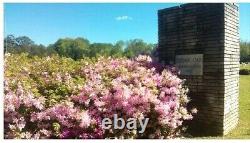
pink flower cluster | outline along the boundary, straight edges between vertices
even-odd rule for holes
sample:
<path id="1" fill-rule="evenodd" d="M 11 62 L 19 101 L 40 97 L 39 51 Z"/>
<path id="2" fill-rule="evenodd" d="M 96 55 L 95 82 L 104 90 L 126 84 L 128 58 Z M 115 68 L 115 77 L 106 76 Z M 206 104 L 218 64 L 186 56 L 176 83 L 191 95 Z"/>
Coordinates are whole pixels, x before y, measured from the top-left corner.
<path id="1" fill-rule="evenodd" d="M 105 132 L 106 137 L 116 137 L 121 138 L 125 136 L 130 138 L 144 138 L 150 136 L 154 136 L 154 138 L 166 138 L 176 132 L 177 128 L 181 126 L 183 121 L 192 119 L 192 115 L 187 111 L 186 106 L 189 100 L 186 94 L 187 93 L 187 89 L 183 87 L 183 81 L 176 76 L 172 69 L 165 67 L 165 70 L 161 71 L 156 70 L 152 65 L 153 64 L 151 58 L 146 56 L 140 56 L 134 60 L 114 59 L 99 59 L 95 64 L 87 66 L 82 71 L 87 77 L 83 90 L 77 95 L 71 96 L 73 101 L 79 103 L 79 106 L 89 109 L 90 115 L 93 116 L 112 118 L 114 114 L 118 114 L 121 117 L 126 119 L 130 118 L 134 118 L 138 119 L 147 117 L 151 120 L 157 122 L 152 122 L 152 125 L 149 124 L 144 135 L 139 133 L 133 134 L 124 129 L 121 134 L 117 134 L 115 130 L 112 129 Z M 158 132 L 155 136 L 155 131 L 160 128 L 162 132 Z"/>
<path id="2" fill-rule="evenodd" d="M 82 67 L 77 70 L 69 72 L 54 73 L 42 72 L 36 75 L 43 77 L 32 78 L 39 79 L 37 83 L 41 82 L 40 78 L 45 81 L 48 87 L 44 87 L 38 84 L 30 85 L 37 86 L 37 90 L 32 90 L 25 85 L 25 82 L 21 82 L 14 86 L 8 83 L 12 82 L 8 75 L 5 78 L 4 117 L 5 138 L 32 138 L 36 139 L 41 138 L 104 138 L 171 138 L 177 136 L 181 131 L 183 121 L 192 119 L 192 114 L 187 109 L 187 104 L 190 100 L 187 95 L 188 90 L 183 85 L 183 81 L 177 75 L 176 69 L 164 66 L 153 62 L 151 58 L 147 56 L 140 56 L 134 59 L 117 58 L 117 59 L 100 57 L 96 61 L 90 62 L 85 61 Z M 135 130 L 131 131 L 125 128 L 121 130 L 117 130 L 113 128 L 104 130 L 101 124 L 103 118 L 113 118 L 114 114 L 126 120 L 129 118 L 141 119 L 139 118 L 149 118 L 149 122 L 144 133 L 140 133 Z M 55 90 L 50 90 L 50 95 L 55 95 L 62 93 L 63 98 L 53 104 L 49 104 L 52 97 L 42 94 L 47 94 L 47 88 Z M 72 81 L 76 80 L 76 75 L 84 78 L 80 84 L 77 85 Z M 33 91 L 40 92 L 34 96 Z M 48 61 L 52 59 L 46 59 L 41 62 Z M 192 112 L 198 112 L 194 108 Z M 33 72 L 28 70 L 29 74 Z M 63 89 L 54 89 L 54 87 Z M 49 79 L 50 75 L 53 79 Z"/>
<path id="3" fill-rule="evenodd" d="M 45 99 L 44 97 L 34 97 L 34 95 L 30 92 L 25 91 L 20 83 L 19 82 L 16 89 L 14 93 L 8 86 L 8 80 L 5 80 L 4 84 L 5 88 L 4 105 L 4 125 L 9 127 L 10 132 L 6 133 L 5 137 L 10 138 L 23 138 L 32 137 L 28 135 L 26 136 L 24 129 L 27 128 L 26 121 L 27 123 L 27 114 L 31 114 L 32 112 L 39 111 L 44 109 L 44 105 Z M 28 131 L 27 134 L 31 134 Z"/>

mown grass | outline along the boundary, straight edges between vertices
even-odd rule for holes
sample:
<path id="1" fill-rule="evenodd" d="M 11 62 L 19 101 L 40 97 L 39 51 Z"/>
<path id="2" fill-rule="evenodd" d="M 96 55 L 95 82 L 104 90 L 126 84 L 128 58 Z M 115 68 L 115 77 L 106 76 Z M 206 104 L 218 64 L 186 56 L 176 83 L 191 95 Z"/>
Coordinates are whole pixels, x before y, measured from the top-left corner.
<path id="1" fill-rule="evenodd" d="M 213 137 L 198 137 L 198 139 L 250 139 L 250 75 L 240 75 L 240 86 L 239 105 L 239 122 L 236 128 L 226 135 L 222 137 L 221 136 Z M 250 70 L 250 64 L 246 65 L 241 65 L 241 68 L 248 69 Z"/>
<path id="2" fill-rule="evenodd" d="M 240 75 L 240 87 L 239 106 L 239 121 L 238 126 L 227 135 L 223 138 L 229 138 L 246 139 L 250 139 L 250 75 Z M 250 70 L 250 64 L 245 65 L 241 64 L 240 68 L 242 69 L 246 69 Z"/>
<path id="3" fill-rule="evenodd" d="M 241 64 L 240 67 L 240 69 L 246 69 L 250 70 L 250 64 L 244 64 L 246 65 Z"/>
<path id="4" fill-rule="evenodd" d="M 240 78 L 240 88 L 239 105 L 239 121 L 238 126 L 227 135 L 223 138 L 237 138 L 244 139 L 242 138 L 249 139 L 250 139 L 250 75 L 241 75 Z M 249 67 L 250 69 L 250 66 Z"/>

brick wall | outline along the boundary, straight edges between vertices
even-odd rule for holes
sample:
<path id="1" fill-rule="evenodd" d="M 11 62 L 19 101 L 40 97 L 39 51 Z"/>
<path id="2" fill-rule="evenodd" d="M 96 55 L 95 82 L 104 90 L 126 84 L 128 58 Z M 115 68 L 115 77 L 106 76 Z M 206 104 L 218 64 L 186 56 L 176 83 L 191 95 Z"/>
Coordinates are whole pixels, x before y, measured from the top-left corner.
<path id="1" fill-rule="evenodd" d="M 163 9 L 158 11 L 158 27 L 159 59 L 168 64 L 175 64 L 175 56 L 178 55 L 199 54 L 203 54 L 203 75 L 197 75 L 187 76 L 181 75 L 181 77 L 187 79 L 186 83 L 190 90 L 189 94 L 192 100 L 191 104 L 195 105 L 198 109 L 198 113 L 194 119 L 190 124 L 190 131 L 195 131 L 192 133 L 200 133 L 203 135 L 221 135 L 225 134 L 237 125 L 238 115 L 239 73 L 239 47 L 238 18 L 238 6 L 234 4 L 225 4 L 221 3 L 213 4 L 204 4 L 186 4 L 170 8 Z"/>
<path id="2" fill-rule="evenodd" d="M 224 18 L 225 24 L 225 28 L 224 33 L 225 31 L 224 50 L 224 83 L 225 87 L 224 100 L 224 118 L 223 133 L 226 134 L 237 125 L 238 117 L 238 106 L 239 84 L 239 61 L 240 57 L 239 52 L 239 31 L 238 33 L 239 25 L 239 14 L 238 5 L 230 4 L 225 4 L 224 11 L 225 14 Z"/>

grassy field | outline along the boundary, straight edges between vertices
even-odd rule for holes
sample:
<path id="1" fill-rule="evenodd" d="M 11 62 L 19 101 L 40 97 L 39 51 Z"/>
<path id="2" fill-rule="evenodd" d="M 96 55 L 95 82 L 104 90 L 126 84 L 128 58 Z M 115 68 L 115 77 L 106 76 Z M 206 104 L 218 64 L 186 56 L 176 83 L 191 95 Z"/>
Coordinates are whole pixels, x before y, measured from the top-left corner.
<path id="1" fill-rule="evenodd" d="M 196 137 L 199 139 L 250 139 L 250 75 L 240 75 L 240 88 L 239 107 L 239 122 L 237 127 L 228 134 L 226 136 L 220 137 L 221 136 L 215 137 Z"/>
<path id="2" fill-rule="evenodd" d="M 250 139 L 250 75 L 241 75 L 240 78 L 240 90 L 239 107 L 239 111 L 240 118 L 239 123 L 236 129 L 235 129 L 223 138 L 246 138 Z"/>
<path id="3" fill-rule="evenodd" d="M 240 67 L 242 69 L 249 69 L 250 71 L 250 64 L 246 64 L 246 65 L 241 64 Z"/>
<path id="4" fill-rule="evenodd" d="M 246 139 L 250 139 L 250 75 L 240 75 L 240 88 L 239 107 L 239 115 L 240 117 L 239 122 L 237 127 L 227 135 L 222 138 L 227 138 Z M 240 68 L 243 69 L 249 69 L 250 71 L 250 64 L 246 64 L 248 65 L 241 65 Z"/>
<path id="5" fill-rule="evenodd" d="M 241 138 L 250 139 L 250 75 L 240 75 L 240 89 L 239 106 L 239 113 L 240 117 L 238 126 L 232 131 L 227 135 L 223 138 Z M 250 64 L 246 64 L 248 65 L 241 65 L 240 69 L 249 69 L 250 71 Z"/>
<path id="6" fill-rule="evenodd" d="M 231 138 L 238 139 L 250 139 L 250 75 L 240 75 L 240 87 L 239 106 L 239 121 L 238 126 L 227 135 L 222 138 L 231 139 Z M 241 65 L 240 69 L 249 69 L 250 71 L 250 64 L 246 65 Z"/>
<path id="7" fill-rule="evenodd" d="M 250 139 L 250 75 L 240 75 L 240 87 L 239 106 L 239 122 L 237 127 L 228 134 L 226 136 L 220 137 L 198 137 L 198 139 L 238 139 Z M 246 65 L 241 65 L 241 69 L 250 69 L 250 64 Z"/>

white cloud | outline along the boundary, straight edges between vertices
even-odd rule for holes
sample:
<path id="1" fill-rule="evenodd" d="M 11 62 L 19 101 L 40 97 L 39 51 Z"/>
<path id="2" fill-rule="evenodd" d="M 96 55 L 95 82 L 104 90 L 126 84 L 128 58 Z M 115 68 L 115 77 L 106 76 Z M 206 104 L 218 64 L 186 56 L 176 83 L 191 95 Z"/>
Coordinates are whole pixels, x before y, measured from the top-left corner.
<path id="1" fill-rule="evenodd" d="M 132 20 L 132 17 L 128 16 L 119 16 L 115 18 L 117 21 L 128 20 Z"/>

